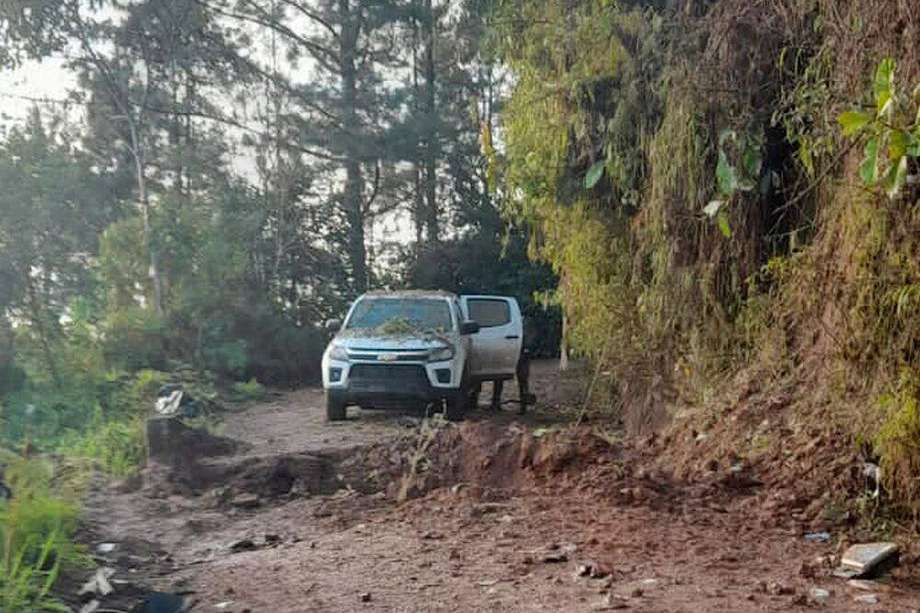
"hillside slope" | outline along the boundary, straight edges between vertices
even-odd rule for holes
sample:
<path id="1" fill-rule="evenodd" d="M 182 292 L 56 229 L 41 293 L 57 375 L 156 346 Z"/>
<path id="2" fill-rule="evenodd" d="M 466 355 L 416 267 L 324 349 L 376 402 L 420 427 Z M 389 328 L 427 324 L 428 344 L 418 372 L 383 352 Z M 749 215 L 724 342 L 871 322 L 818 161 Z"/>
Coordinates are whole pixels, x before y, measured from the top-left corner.
<path id="1" fill-rule="evenodd" d="M 920 211 L 916 178 L 920 138 L 916 84 L 920 83 L 919 21 L 912 3 L 901 0 L 767 0 L 583 2 L 527 2 L 506 0 L 496 45 L 519 77 L 502 125 L 508 148 L 493 160 L 508 190 L 519 195 L 510 213 L 537 230 L 532 252 L 552 264 L 562 279 L 557 298 L 566 307 L 568 340 L 600 364 L 598 390 L 609 392 L 633 433 L 668 427 L 664 456 L 684 473 L 704 473 L 713 462 L 773 463 L 821 488 L 837 483 L 832 497 L 850 501 L 862 493 L 861 461 L 880 461 L 888 497 L 902 513 L 917 514 L 920 422 Z"/>

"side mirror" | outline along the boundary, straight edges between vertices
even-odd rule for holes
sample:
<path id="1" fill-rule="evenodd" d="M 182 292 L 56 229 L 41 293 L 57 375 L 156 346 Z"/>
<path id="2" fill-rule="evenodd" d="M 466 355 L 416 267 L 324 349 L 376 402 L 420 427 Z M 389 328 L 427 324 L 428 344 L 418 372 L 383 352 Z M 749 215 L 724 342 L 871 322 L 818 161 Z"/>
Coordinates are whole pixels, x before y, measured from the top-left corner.
<path id="1" fill-rule="evenodd" d="M 460 335 L 472 335 L 478 333 L 480 330 L 480 326 L 477 322 L 473 321 L 465 321 L 460 324 Z"/>
<path id="2" fill-rule="evenodd" d="M 332 319 L 325 322 L 325 328 L 328 330 L 339 330 L 342 325 L 342 321 L 338 319 Z"/>

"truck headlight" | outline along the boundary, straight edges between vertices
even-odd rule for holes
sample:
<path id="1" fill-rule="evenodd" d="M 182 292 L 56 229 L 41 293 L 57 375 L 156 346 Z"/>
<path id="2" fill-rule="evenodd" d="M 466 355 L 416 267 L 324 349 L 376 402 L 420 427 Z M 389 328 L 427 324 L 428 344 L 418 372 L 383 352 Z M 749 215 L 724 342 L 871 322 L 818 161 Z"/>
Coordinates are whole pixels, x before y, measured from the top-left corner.
<path id="1" fill-rule="evenodd" d="M 349 358 L 346 348 L 340 345 L 334 344 L 330 346 L 329 353 L 329 359 L 337 361 L 348 361 Z"/>
<path id="2" fill-rule="evenodd" d="M 439 362 L 451 360 L 454 356 L 455 352 L 453 347 L 449 345 L 435 349 L 429 354 L 429 362 Z"/>

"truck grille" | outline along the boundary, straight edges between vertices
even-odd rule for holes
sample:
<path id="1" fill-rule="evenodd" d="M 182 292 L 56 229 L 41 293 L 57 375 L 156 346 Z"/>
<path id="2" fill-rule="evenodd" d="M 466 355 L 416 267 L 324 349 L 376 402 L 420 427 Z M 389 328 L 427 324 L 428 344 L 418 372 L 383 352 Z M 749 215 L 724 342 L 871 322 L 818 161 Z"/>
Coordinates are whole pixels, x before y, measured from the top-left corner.
<path id="1" fill-rule="evenodd" d="M 359 382 L 364 381 L 402 381 L 408 383 L 415 383 L 428 384 L 428 379 L 424 367 L 418 365 L 396 364 L 356 364 L 351 367 L 349 375 L 350 380 Z"/>
<path id="2" fill-rule="evenodd" d="M 394 352 L 395 357 L 396 355 L 395 361 L 402 362 L 422 362 L 427 361 L 429 352 L 417 351 L 416 352 L 398 353 Z M 349 352 L 349 358 L 353 360 L 366 361 L 377 361 L 379 358 L 377 353 L 367 353 Z"/>

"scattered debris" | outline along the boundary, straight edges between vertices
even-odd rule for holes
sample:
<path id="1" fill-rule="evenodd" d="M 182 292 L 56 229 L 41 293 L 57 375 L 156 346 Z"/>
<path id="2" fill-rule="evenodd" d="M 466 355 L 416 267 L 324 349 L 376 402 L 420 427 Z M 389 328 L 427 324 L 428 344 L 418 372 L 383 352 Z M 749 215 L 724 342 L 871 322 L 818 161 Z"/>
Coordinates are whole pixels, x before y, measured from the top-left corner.
<path id="1" fill-rule="evenodd" d="M 99 609 L 100 603 L 98 600 L 94 599 L 84 604 L 80 609 L 78 613 L 93 613 Z"/>
<path id="2" fill-rule="evenodd" d="M 875 594 L 867 594 L 858 596 L 854 599 L 858 603 L 872 605 L 878 604 L 879 600 Z"/>
<path id="3" fill-rule="evenodd" d="M 843 555 L 841 559 L 841 564 L 835 572 L 835 576 L 846 578 L 863 578 L 878 575 L 890 569 L 898 563 L 899 548 L 897 544 L 889 542 L 872 543 L 855 545 L 849 548 Z"/>
<path id="4" fill-rule="evenodd" d="M 881 491 L 882 473 L 880 466 L 874 463 L 867 462 L 863 464 L 863 475 L 866 481 L 866 489 L 867 491 L 871 490 L 870 497 L 876 500 L 879 496 Z"/>
<path id="5" fill-rule="evenodd" d="M 882 591 L 891 589 L 889 586 L 880 584 L 874 581 L 858 579 L 852 579 L 847 581 L 847 585 L 852 588 L 864 591 Z"/>
<path id="6" fill-rule="evenodd" d="M 563 563 L 569 561 L 569 555 L 577 551 L 577 545 L 570 543 L 560 545 L 557 543 L 553 543 L 546 548 L 545 553 L 542 554 L 541 561 L 544 563 Z"/>
<path id="7" fill-rule="evenodd" d="M 95 573 L 82 587 L 79 592 L 79 595 L 91 594 L 93 595 L 106 596 L 112 593 L 114 590 L 109 580 L 115 573 L 114 569 L 107 567 L 100 567 Z"/>
<path id="8" fill-rule="evenodd" d="M 477 582 L 477 585 L 481 587 L 491 587 L 499 583 L 499 579 L 489 579 L 485 580 L 481 580 Z"/>
<path id="9" fill-rule="evenodd" d="M 777 595 L 791 595 L 795 594 L 795 588 L 774 580 L 768 584 L 765 588 L 766 593 L 776 596 Z"/>
<path id="10" fill-rule="evenodd" d="M 106 543 L 101 543 L 97 545 L 96 550 L 98 553 L 105 554 L 110 553 L 116 549 L 117 545 L 114 543 L 104 542 Z"/>
<path id="11" fill-rule="evenodd" d="M 200 412 L 200 408 L 197 402 L 178 384 L 167 384 L 160 388 L 155 404 L 154 409 L 157 414 L 165 416 L 179 416 L 192 418 L 197 416 Z"/>
<path id="12" fill-rule="evenodd" d="M 831 537 L 830 532 L 823 531 L 819 532 L 806 533 L 804 537 L 806 541 L 820 543 L 825 543 L 829 541 Z"/>
<path id="13" fill-rule="evenodd" d="M 628 609 L 628 605 L 624 602 L 621 597 L 612 593 L 608 593 L 605 598 L 593 606 L 593 610 L 599 611 Z"/>
<path id="14" fill-rule="evenodd" d="M 261 501 L 258 495 L 249 493 L 245 493 L 235 496 L 230 502 L 231 506 L 239 508 L 255 508 L 261 505 Z"/>
<path id="15" fill-rule="evenodd" d="M 365 603 L 370 602 L 371 602 L 372 598 L 371 594 L 367 592 L 360 594 L 359 599 L 360 601 Z"/>
<path id="16" fill-rule="evenodd" d="M 183 613 L 188 610 L 184 597 L 174 593 L 158 592 L 152 592 L 145 597 L 144 601 L 138 604 L 130 613 Z"/>
<path id="17" fill-rule="evenodd" d="M 250 539 L 242 539 L 231 544 L 229 548 L 232 553 L 236 553 L 248 551 L 252 551 L 258 549 L 255 543 Z"/>
<path id="18" fill-rule="evenodd" d="M 213 605 L 218 609 L 224 609 L 228 608 L 232 603 L 233 605 L 233 601 L 224 601 Z"/>
<path id="19" fill-rule="evenodd" d="M 586 564 L 581 564 L 576 567 L 575 576 L 578 577 L 589 577 L 592 571 L 592 567 L 591 563 L 584 563 Z"/>
<path id="20" fill-rule="evenodd" d="M 813 587 L 810 591 L 810 597 L 813 602 L 821 604 L 826 603 L 830 596 L 830 592 L 824 588 Z"/>

